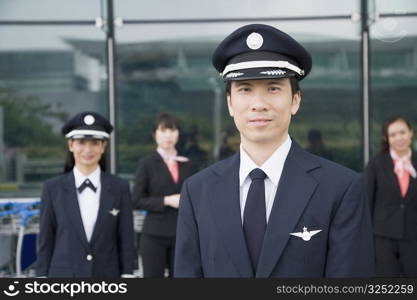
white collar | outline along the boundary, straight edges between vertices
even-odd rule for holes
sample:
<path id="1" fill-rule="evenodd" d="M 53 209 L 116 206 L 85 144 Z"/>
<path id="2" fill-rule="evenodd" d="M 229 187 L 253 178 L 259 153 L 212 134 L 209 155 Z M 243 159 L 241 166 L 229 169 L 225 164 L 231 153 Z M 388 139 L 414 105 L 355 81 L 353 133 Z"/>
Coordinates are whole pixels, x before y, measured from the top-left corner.
<path id="1" fill-rule="evenodd" d="M 241 187 L 251 171 L 256 168 L 260 168 L 267 176 L 272 182 L 276 186 L 278 186 L 278 182 L 281 176 L 282 170 L 286 159 L 291 148 L 292 142 L 288 134 L 287 138 L 284 143 L 275 150 L 272 154 L 262 165 L 263 166 L 258 166 L 249 156 L 243 148 L 241 143 L 240 148 L 240 160 L 239 179 L 240 185 Z"/>
<path id="2" fill-rule="evenodd" d="M 88 178 L 95 187 L 98 188 L 100 185 L 101 170 L 99 166 L 97 166 L 96 170 L 86 176 L 80 172 L 78 168 L 75 166 L 74 165 L 73 172 L 75 179 L 75 183 L 76 187 L 78 187 Z"/>

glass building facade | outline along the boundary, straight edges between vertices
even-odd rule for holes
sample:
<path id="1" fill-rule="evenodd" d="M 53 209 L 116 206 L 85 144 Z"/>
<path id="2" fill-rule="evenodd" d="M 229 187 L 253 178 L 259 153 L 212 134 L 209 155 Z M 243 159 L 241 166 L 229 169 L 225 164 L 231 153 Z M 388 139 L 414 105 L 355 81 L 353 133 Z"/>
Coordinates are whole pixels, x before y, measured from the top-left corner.
<path id="1" fill-rule="evenodd" d="M 249 23 L 264 23 L 276 26 L 299 40 L 313 55 L 313 68 L 311 74 L 301 82 L 302 104 L 290 127 L 290 135 L 305 148 L 360 172 L 370 157 L 378 151 L 383 121 L 394 114 L 404 114 L 417 129 L 417 2 L 413 0 L 350 0 L 344 1 L 312 0 L 231 0 L 227 1 L 157 0 L 150 1 L 132 0 L 1 0 L 0 5 L 0 277 L 18 274 L 25 268 L 29 269 L 36 256 L 36 222 L 26 227 L 25 238 L 8 229 L 13 227 L 1 213 L 10 202 L 30 203 L 39 199 L 42 183 L 47 179 L 62 173 L 67 144 L 60 131 L 63 124 L 76 113 L 87 110 L 96 111 L 108 117 L 115 126 L 108 155 L 111 171 L 132 182 L 138 160 L 155 148 L 151 130 L 153 120 L 158 113 L 166 111 L 176 115 L 182 125 L 178 152 L 189 157 L 194 172 L 239 150 L 239 135 L 227 111 L 224 85 L 211 64 L 211 56 L 219 41 L 236 28 Z"/>
<path id="2" fill-rule="evenodd" d="M 158 112 L 168 111 L 176 115 L 181 123 L 181 137 L 178 151 L 192 159 L 194 172 L 236 151 L 239 146 L 239 136 L 227 111 L 223 84 L 211 63 L 211 54 L 221 39 L 239 26 L 251 23 L 267 23 L 290 33 L 312 53 L 313 69 L 308 78 L 301 82 L 302 104 L 290 127 L 290 135 L 305 148 L 311 147 L 310 140 L 321 137 L 324 147 L 320 149 L 321 155 L 360 172 L 369 157 L 378 150 L 382 121 L 393 114 L 404 114 L 417 126 L 417 1 L 352 0 L 348 1 L 319 1 L 297 0 L 292 2 L 267 0 L 199 1 L 182 0 L 161 1 L 108 0 L 104 1 L 2 0 L 0 4 L 0 199 L 39 197 L 43 181 L 62 172 L 66 143 L 59 130 L 66 120 L 80 111 L 93 110 L 108 116 L 114 123 L 116 129 L 109 157 L 113 172 L 132 181 L 139 159 L 155 148 L 151 132 L 152 122 Z"/>

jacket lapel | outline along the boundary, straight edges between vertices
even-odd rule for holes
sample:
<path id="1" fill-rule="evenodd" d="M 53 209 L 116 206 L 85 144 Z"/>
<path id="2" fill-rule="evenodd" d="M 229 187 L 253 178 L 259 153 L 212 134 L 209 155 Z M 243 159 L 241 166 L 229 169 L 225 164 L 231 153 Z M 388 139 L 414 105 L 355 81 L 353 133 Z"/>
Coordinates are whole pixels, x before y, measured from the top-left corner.
<path id="1" fill-rule="evenodd" d="M 160 168 L 162 172 L 155 172 L 161 176 L 165 176 L 167 180 L 169 180 L 173 185 L 177 185 L 176 184 L 172 176 L 168 167 L 161 156 L 156 150 L 153 154 L 154 155 L 153 158 L 155 162 L 159 169 Z M 181 163 L 179 163 L 179 174 L 181 177 L 181 173 L 180 166 L 181 168 Z M 178 183 L 179 183 L 181 178 L 179 178 Z"/>
<path id="2" fill-rule="evenodd" d="M 232 261 L 238 271 L 242 277 L 252 277 L 254 276 L 244 236 L 240 211 L 239 190 L 239 166 L 240 158 L 239 154 L 236 154 L 229 159 L 221 162 L 214 171 L 217 175 L 213 180 L 212 184 L 213 188 L 211 199 L 211 209 L 214 221 L 217 226 L 217 230 L 220 235 Z"/>
<path id="3" fill-rule="evenodd" d="M 396 174 L 394 172 L 394 163 L 390 155 L 389 151 L 386 153 L 385 154 L 383 160 L 383 168 L 385 169 L 385 173 L 388 178 L 389 182 L 391 182 L 392 183 L 399 198 L 401 199 L 404 197 L 402 197 L 400 188 Z"/>
<path id="4" fill-rule="evenodd" d="M 64 204 L 68 213 L 69 218 L 72 224 L 75 229 L 76 233 L 84 247 L 89 251 L 89 246 L 83 225 L 83 222 L 81 217 L 80 208 L 78 202 L 78 198 L 76 192 L 75 180 L 73 172 L 69 172 L 64 179 L 63 184 L 66 191 L 64 194 Z"/>
<path id="5" fill-rule="evenodd" d="M 256 277 L 269 277 L 277 263 L 289 239 L 291 233 L 294 229 L 305 207 L 316 189 L 318 182 L 307 172 L 313 169 L 320 167 L 319 162 L 300 148 L 293 139 L 293 144 L 285 162 L 283 170 L 275 197 L 274 202 L 268 223 L 256 273 Z"/>
<path id="6" fill-rule="evenodd" d="M 177 185 L 178 184 L 182 184 L 185 178 L 187 178 L 189 174 L 188 167 L 188 163 L 186 162 L 178 162 L 179 170 L 179 177 Z"/>
<path id="7" fill-rule="evenodd" d="M 92 236 L 89 244 L 93 244 L 94 242 L 99 236 L 105 225 L 105 220 L 107 216 L 113 208 L 114 196 L 113 198 L 111 187 L 112 185 L 111 178 L 106 172 L 101 172 L 101 187 L 100 200 L 99 209 L 96 222 L 94 228 Z"/>

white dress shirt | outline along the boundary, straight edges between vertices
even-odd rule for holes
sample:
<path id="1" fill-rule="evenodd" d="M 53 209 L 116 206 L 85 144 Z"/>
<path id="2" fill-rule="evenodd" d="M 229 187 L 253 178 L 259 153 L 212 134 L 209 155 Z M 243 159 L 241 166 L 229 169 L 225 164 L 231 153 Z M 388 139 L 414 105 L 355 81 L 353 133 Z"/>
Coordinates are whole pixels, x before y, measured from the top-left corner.
<path id="1" fill-rule="evenodd" d="M 243 148 L 241 143 L 240 148 L 240 167 L 239 172 L 240 194 L 241 219 L 243 225 L 244 207 L 245 209 L 246 200 L 250 185 L 252 181 L 249 174 L 253 169 L 258 168 L 262 170 L 267 176 L 264 181 L 265 185 L 266 223 L 268 223 L 278 185 L 282 172 L 284 164 L 290 150 L 292 142 L 289 136 L 287 134 L 287 138 L 283 144 L 275 150 L 271 156 L 264 162 L 262 166 L 258 166 L 249 156 Z"/>
<path id="2" fill-rule="evenodd" d="M 101 188 L 100 179 L 101 171 L 99 165 L 95 171 L 87 176 L 83 175 L 75 166 L 73 171 L 75 179 L 75 183 L 77 190 L 87 178 L 97 188 L 96 192 L 93 191 L 88 187 L 84 189 L 82 193 L 77 192 L 79 206 L 84 229 L 86 234 L 87 240 L 90 241 L 91 239 L 97 218 L 99 209 Z"/>

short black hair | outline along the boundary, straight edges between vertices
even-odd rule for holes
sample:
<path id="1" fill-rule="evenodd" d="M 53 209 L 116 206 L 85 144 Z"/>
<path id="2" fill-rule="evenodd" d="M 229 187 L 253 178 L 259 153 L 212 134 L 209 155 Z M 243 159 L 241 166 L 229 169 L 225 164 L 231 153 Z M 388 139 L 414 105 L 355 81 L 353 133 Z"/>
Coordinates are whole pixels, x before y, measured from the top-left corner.
<path id="1" fill-rule="evenodd" d="M 174 116 L 170 114 L 165 112 L 161 112 L 161 113 L 157 115 L 156 119 L 155 119 L 153 124 L 152 133 L 154 134 L 159 127 L 173 129 L 178 129 L 179 131 L 179 125 L 177 120 Z"/>
<path id="2" fill-rule="evenodd" d="M 291 90 L 293 95 L 298 92 L 300 92 L 300 87 L 298 79 L 297 79 L 294 77 L 289 77 L 291 88 Z M 231 93 L 231 82 L 233 81 L 228 81 L 224 83 L 226 84 L 225 85 L 226 95 L 230 95 Z"/>

